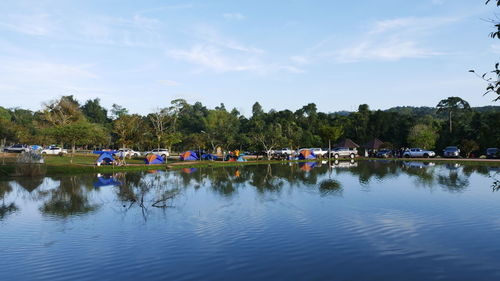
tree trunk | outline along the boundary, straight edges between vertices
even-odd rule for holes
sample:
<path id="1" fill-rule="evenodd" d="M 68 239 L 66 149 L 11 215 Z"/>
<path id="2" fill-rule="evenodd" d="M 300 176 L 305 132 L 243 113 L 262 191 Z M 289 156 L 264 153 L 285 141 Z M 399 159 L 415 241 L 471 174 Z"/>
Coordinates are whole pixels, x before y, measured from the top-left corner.
<path id="1" fill-rule="evenodd" d="M 450 109 L 449 116 L 449 123 L 450 135 L 452 132 L 452 112 Z"/>

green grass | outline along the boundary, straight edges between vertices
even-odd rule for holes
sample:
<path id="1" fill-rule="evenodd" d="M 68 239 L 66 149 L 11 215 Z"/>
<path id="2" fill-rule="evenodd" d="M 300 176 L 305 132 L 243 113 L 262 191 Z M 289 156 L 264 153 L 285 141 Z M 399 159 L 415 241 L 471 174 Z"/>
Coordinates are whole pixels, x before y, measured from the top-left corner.
<path id="1" fill-rule="evenodd" d="M 47 169 L 47 175 L 81 174 L 84 173 L 103 173 L 129 171 L 141 171 L 169 169 L 176 170 L 184 168 L 220 167 L 229 166 L 257 165 L 268 164 L 272 164 L 294 162 L 311 162 L 311 160 L 296 160 L 292 161 L 270 160 L 255 160 L 247 162 L 200 161 L 186 163 L 178 161 L 170 161 L 165 165 L 145 165 L 143 159 L 144 158 L 126 159 L 127 166 L 102 166 L 98 167 L 94 165 L 98 156 L 90 154 L 88 155 L 78 154 L 71 157 L 70 155 L 61 157 L 59 156 L 45 156 L 45 161 Z M 410 161 L 444 163 L 457 163 L 465 165 L 488 166 L 500 166 L 500 161 L 488 161 L 461 159 L 444 159 L 440 158 L 426 159 L 412 159 L 392 158 L 388 159 L 370 158 L 360 158 L 355 161 L 378 160 L 401 161 Z M 10 177 L 15 174 L 15 164 L 16 158 L 4 158 L 0 163 L 0 177 Z M 347 161 L 351 159 L 339 159 L 342 161 Z"/>

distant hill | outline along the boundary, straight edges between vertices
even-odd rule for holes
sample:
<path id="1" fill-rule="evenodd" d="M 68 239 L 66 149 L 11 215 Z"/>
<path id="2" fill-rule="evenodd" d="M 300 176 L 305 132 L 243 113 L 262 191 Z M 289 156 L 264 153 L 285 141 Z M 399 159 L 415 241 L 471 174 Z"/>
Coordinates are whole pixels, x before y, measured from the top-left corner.
<path id="1" fill-rule="evenodd" d="M 417 116 L 434 115 L 438 109 L 434 107 L 423 107 L 401 106 L 397 106 L 399 107 L 395 107 L 385 110 L 388 112 L 397 112 L 401 114 L 405 114 Z M 472 107 L 472 110 L 478 112 L 484 113 L 485 112 L 500 112 L 500 106 L 484 106 L 480 107 Z"/>
<path id="2" fill-rule="evenodd" d="M 396 107 L 393 107 L 384 111 L 389 112 L 395 112 L 406 115 L 410 115 L 418 117 L 428 115 L 435 115 L 437 108 L 424 106 L 419 107 L 409 106 L 400 106 Z M 472 107 L 472 110 L 478 112 L 482 113 L 489 112 L 500 112 L 500 106 L 484 106 L 480 107 Z M 338 111 L 329 113 L 335 115 L 347 116 L 351 114 L 351 111 Z"/>

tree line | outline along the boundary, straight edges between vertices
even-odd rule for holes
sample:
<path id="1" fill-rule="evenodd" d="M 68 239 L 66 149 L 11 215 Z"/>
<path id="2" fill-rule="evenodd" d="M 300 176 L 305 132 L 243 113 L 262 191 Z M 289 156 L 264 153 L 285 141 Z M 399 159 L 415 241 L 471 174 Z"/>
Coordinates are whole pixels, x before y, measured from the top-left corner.
<path id="1" fill-rule="evenodd" d="M 218 146 L 225 150 L 267 151 L 281 147 L 328 147 L 329 141 L 333 145 L 342 138 L 349 138 L 360 145 L 364 144 L 375 138 L 381 139 L 387 148 L 416 147 L 439 150 L 450 145 L 458 145 L 467 153 L 478 151 L 482 153 L 488 147 L 498 147 L 500 143 L 500 107 L 496 106 L 473 108 L 464 100 L 458 97 L 450 97 L 439 102 L 435 108 L 427 107 L 399 107 L 386 110 L 371 110 L 367 104 L 361 104 L 356 112 L 339 112 L 329 113 L 319 112 L 315 104 L 310 103 L 295 111 L 287 110 L 271 110 L 266 113 L 257 101 L 252 107 L 252 116 L 246 117 L 236 109 L 228 110 L 223 103 L 211 110 L 198 101 L 192 105 L 181 99 L 171 100 L 170 105 L 156 110 L 146 115 L 132 114 L 125 108 L 114 103 L 110 110 L 103 107 L 98 98 L 88 100 L 82 104 L 72 96 L 63 96 L 44 104 L 41 110 L 35 111 L 19 108 L 0 108 L 0 139 L 3 145 L 17 143 L 46 145 L 57 144 L 76 150 L 79 146 L 88 149 L 128 147 L 142 151 L 160 147 L 178 151 L 190 149 L 203 149 L 214 152 Z"/>

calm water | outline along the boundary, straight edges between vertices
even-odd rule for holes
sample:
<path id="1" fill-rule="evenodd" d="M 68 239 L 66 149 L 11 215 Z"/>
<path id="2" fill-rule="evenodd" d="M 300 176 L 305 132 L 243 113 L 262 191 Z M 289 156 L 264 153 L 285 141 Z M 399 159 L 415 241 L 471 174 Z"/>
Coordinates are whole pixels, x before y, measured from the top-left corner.
<path id="1" fill-rule="evenodd" d="M 331 168 L 327 165 L 309 164 L 246 166 L 238 168 L 210 168 L 107 175 L 85 175 L 0 181 L 0 280 L 8 280 L 251 280 L 489 280 L 500 279 L 500 192 L 493 192 L 492 184 L 499 175 L 499 168 L 450 165 L 426 165 L 414 162 L 397 163 L 381 162 L 340 163 Z"/>

